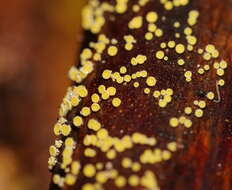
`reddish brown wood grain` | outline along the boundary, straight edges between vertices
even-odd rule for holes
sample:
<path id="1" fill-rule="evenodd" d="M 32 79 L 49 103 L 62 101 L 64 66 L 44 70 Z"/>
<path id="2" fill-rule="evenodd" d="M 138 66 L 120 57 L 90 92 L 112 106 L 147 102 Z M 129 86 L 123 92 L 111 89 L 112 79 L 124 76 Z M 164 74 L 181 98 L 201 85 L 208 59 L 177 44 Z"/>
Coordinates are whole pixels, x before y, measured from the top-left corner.
<path id="1" fill-rule="evenodd" d="M 103 58 L 107 62 L 104 64 L 95 63 L 95 69 L 84 82 L 90 94 L 96 91 L 98 85 L 102 84 L 115 86 L 123 103 L 118 110 L 112 107 L 110 101 L 106 101 L 101 104 L 102 109 L 99 113 L 94 114 L 108 130 L 111 136 L 115 136 L 119 137 L 123 134 L 131 134 L 137 131 L 148 135 L 151 134 L 155 135 L 159 143 L 159 147 L 164 147 L 165 143 L 171 140 L 175 140 L 182 144 L 182 148 L 175 152 L 170 160 L 158 164 L 150 165 L 142 165 L 141 174 L 144 170 L 149 169 L 155 171 L 158 181 L 161 190 L 232 190 L 232 184 L 232 78 L 232 0 L 196 0 L 191 2 L 186 8 L 179 8 L 167 13 L 157 1 L 151 1 L 150 5 L 142 9 L 138 14 L 142 14 L 150 10 L 155 10 L 158 14 L 182 21 L 186 20 L 186 12 L 192 9 L 197 9 L 200 13 L 198 23 L 194 28 L 194 32 L 198 39 L 197 48 L 204 47 L 208 44 L 214 44 L 220 52 L 220 57 L 228 62 L 228 67 L 224 76 L 226 85 L 220 89 L 221 99 L 220 103 L 209 102 L 203 117 L 199 119 L 193 118 L 193 126 L 189 129 L 179 128 L 174 130 L 168 126 L 168 119 L 177 114 L 187 105 L 197 98 L 199 98 L 199 91 L 209 89 L 215 88 L 216 75 L 212 72 L 206 76 L 201 76 L 195 77 L 191 83 L 186 83 L 179 67 L 173 64 L 177 59 L 176 55 L 171 54 L 169 59 L 170 65 L 163 65 L 158 61 L 154 61 L 154 55 L 158 48 L 159 42 L 171 40 L 174 32 L 170 25 L 171 20 L 167 20 L 166 24 L 161 25 L 166 34 L 160 39 L 156 41 L 145 42 L 142 32 L 135 32 L 136 38 L 138 42 L 135 48 L 130 52 L 123 51 L 123 43 L 119 41 L 119 55 L 112 58 L 105 53 L 103 54 Z M 129 65 L 130 58 L 140 53 L 145 54 L 148 58 L 148 63 L 139 67 L 145 69 L 150 73 L 155 73 L 160 87 L 165 88 L 171 87 L 176 92 L 170 105 L 167 109 L 161 109 L 156 105 L 151 97 L 144 94 L 142 89 L 143 83 L 139 88 L 135 89 L 131 86 L 124 86 L 112 83 L 101 78 L 101 74 L 103 70 L 109 68 L 115 71 L 119 69 L 121 65 Z M 102 32 L 112 38 L 120 39 L 126 34 L 131 33 L 127 27 L 127 23 L 132 17 L 132 12 L 128 11 L 127 13 L 116 17 L 115 22 L 107 20 Z M 82 142 L 84 135 L 89 132 L 86 126 L 78 130 L 74 130 L 73 135 L 77 140 L 77 148 L 73 157 L 74 160 L 80 160 L 83 164 L 88 163 L 94 163 L 98 161 L 106 161 L 104 154 L 99 153 L 97 157 L 90 159 L 83 156 L 84 146 Z M 121 172 L 127 177 L 131 174 L 120 166 L 120 158 L 126 156 L 134 158 L 136 160 L 143 149 L 141 147 L 124 152 L 112 161 L 117 170 Z M 202 61 L 196 53 L 188 52 L 182 56 L 189 59 L 189 63 L 186 67 L 193 70 L 197 64 L 201 64 Z M 64 187 L 65 190 L 81 190 L 81 186 L 90 180 L 80 174 L 75 185 L 71 187 Z M 68 114 L 68 118 L 71 123 L 73 117 L 80 111 L 80 107 L 77 107 Z M 85 33 L 86 38 L 84 44 L 96 38 L 93 34 Z M 113 186 L 113 182 L 109 182 L 104 188 L 114 190 L 118 189 Z M 128 186 L 121 189 L 134 190 L 142 190 L 141 187 L 130 187 Z M 86 97 L 82 105 L 90 105 L 90 97 Z M 51 183 L 50 190 L 55 190 L 60 188 Z M 54 173 L 59 171 L 57 166 L 53 171 Z M 134 68 L 130 68 L 131 72 L 137 70 Z M 180 42 L 185 43 L 185 40 L 181 38 Z"/>

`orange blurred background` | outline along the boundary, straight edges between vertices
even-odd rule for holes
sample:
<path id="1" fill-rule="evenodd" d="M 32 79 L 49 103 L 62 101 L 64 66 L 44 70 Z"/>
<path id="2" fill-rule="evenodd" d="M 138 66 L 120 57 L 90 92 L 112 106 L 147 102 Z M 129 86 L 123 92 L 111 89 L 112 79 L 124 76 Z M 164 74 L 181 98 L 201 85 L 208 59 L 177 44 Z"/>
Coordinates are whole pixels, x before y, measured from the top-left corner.
<path id="1" fill-rule="evenodd" d="M 47 168 L 48 149 L 49 145 L 53 143 L 54 139 L 52 127 L 56 120 L 58 111 L 58 107 L 69 83 L 67 77 L 67 73 L 71 65 L 75 63 L 76 58 L 81 39 L 80 20 L 80 10 L 85 0 L 68 0 L 64 1 L 60 0 L 43 1 L 35 0 L 14 0 L 1 2 L 0 11 L 0 190 L 47 190 L 50 179 L 50 175 Z"/>

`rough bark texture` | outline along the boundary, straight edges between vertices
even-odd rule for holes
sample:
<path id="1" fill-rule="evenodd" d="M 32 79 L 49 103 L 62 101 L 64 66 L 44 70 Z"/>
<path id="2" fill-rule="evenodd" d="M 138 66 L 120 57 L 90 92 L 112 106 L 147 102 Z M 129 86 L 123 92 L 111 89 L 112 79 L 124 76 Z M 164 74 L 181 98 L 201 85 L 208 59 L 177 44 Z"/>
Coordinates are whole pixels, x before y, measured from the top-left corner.
<path id="1" fill-rule="evenodd" d="M 135 174 L 142 176 L 146 170 L 154 171 L 160 190 L 232 190 L 232 84 L 232 0 L 192 0 L 187 6 L 175 8 L 167 12 L 158 1 L 151 0 L 147 5 L 141 8 L 139 12 L 135 13 L 130 10 L 134 1 L 130 1 L 127 12 L 121 15 L 114 13 L 106 14 L 106 22 L 101 31 L 109 38 L 117 39 L 118 54 L 111 58 L 105 50 L 101 56 L 105 63 L 94 61 L 94 71 L 82 82 L 88 90 L 88 95 L 79 106 L 72 109 L 68 114 L 68 123 L 72 125 L 72 118 L 79 113 L 82 106 L 91 106 L 91 99 L 89 95 L 97 91 L 98 86 L 103 84 L 107 87 L 114 86 L 117 90 L 116 97 L 120 98 L 122 102 L 120 106 L 116 108 L 111 105 L 112 97 L 100 103 L 101 110 L 84 119 L 84 125 L 79 129 L 74 128 L 70 134 L 78 142 L 72 159 L 80 161 L 82 167 L 88 163 L 106 162 L 110 161 L 119 173 L 127 178 L 131 175 L 132 171 L 121 166 L 121 162 L 124 157 L 128 157 L 135 161 L 139 161 L 141 153 L 146 149 L 153 149 L 145 145 L 137 145 L 132 148 L 121 153 L 117 153 L 117 157 L 109 161 L 104 154 L 96 148 L 98 154 L 93 158 L 86 158 L 83 152 L 86 147 L 83 143 L 84 135 L 93 133 L 87 126 L 87 119 L 94 117 L 107 129 L 109 135 L 121 138 L 125 135 L 130 135 L 135 132 L 139 132 L 148 136 L 154 136 L 158 142 L 153 148 L 165 149 L 167 143 L 174 141 L 178 144 L 177 151 L 173 152 L 169 160 L 153 164 L 141 164 L 142 169 Z M 186 51 L 180 55 L 176 54 L 174 50 L 167 51 L 168 61 L 159 60 L 154 56 L 160 48 L 160 43 L 175 39 L 176 31 L 182 32 L 187 25 L 188 12 L 193 9 L 199 11 L 198 23 L 193 26 L 193 33 L 197 38 L 197 43 L 193 51 Z M 139 88 L 134 88 L 133 82 L 123 85 L 102 78 L 102 72 L 107 68 L 114 72 L 119 71 L 121 66 L 126 66 L 130 74 L 140 70 L 146 70 L 149 76 L 155 76 L 157 83 L 155 87 L 151 87 L 148 95 L 143 92 L 147 82 L 141 80 Z M 141 28 L 132 31 L 127 27 L 128 23 L 134 16 L 143 15 L 150 11 L 156 11 L 159 17 L 166 16 L 165 21 L 158 20 L 157 24 L 164 32 L 163 36 L 149 41 L 144 39 L 144 35 L 147 30 L 145 24 Z M 191 127 L 187 128 L 181 125 L 175 128 L 169 126 L 169 120 L 173 117 L 179 117 L 183 115 L 183 111 L 186 106 L 192 106 L 194 100 L 205 100 L 207 105 L 204 109 L 204 115 L 198 118 L 193 115 L 187 116 L 193 123 Z M 81 169 L 75 184 L 71 186 L 65 185 L 61 188 L 51 182 L 50 190 L 62 189 L 67 190 L 81 190 L 85 183 L 94 183 L 95 179 L 84 176 Z M 173 89 L 172 101 L 164 108 L 160 107 L 152 94 L 155 89 L 168 89 Z M 198 48 L 205 48 L 209 44 L 213 44 L 220 53 L 219 57 L 210 61 L 206 61 L 197 52 Z M 219 88 L 221 100 L 217 102 L 207 99 L 204 94 L 210 91 L 215 92 L 215 97 L 217 101 L 216 82 L 220 78 L 225 79 L 225 85 Z M 216 74 L 213 65 L 214 61 L 223 59 L 229 64 L 224 74 L 221 78 Z M 109 180 L 103 185 L 103 189 L 117 189 L 138 190 L 147 189 L 139 185 L 134 188 L 128 184 L 120 188 L 114 185 L 114 180 Z M 131 51 L 124 50 L 125 42 L 122 37 L 126 34 L 132 34 L 137 41 Z M 130 62 L 131 58 L 139 54 L 146 55 L 147 59 L 143 65 L 132 66 Z M 88 42 L 97 40 L 97 36 L 86 31 L 83 48 L 88 47 Z M 197 64 L 201 65 L 207 62 L 212 67 L 203 75 L 199 75 Z M 193 76 L 191 82 L 186 82 L 184 75 L 185 69 L 191 71 Z M 56 173 L 64 174 L 57 164 L 52 171 L 54 175 Z M 185 37 L 181 36 L 175 43 L 187 44 Z M 187 62 L 182 66 L 177 65 L 177 60 L 181 57 Z M 173 22 L 178 21 L 182 24 L 179 28 L 173 28 Z M 114 15 L 115 19 L 107 19 Z M 113 4 L 114 0 L 109 2 Z"/>

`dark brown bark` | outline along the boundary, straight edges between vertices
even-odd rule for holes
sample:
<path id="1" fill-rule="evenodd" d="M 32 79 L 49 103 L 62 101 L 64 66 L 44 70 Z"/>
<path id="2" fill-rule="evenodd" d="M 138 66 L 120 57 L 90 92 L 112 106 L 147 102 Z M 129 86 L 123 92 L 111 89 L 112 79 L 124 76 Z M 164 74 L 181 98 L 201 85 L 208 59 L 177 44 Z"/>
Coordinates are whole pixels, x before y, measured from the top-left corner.
<path id="1" fill-rule="evenodd" d="M 118 54 L 114 57 L 110 57 L 105 50 L 102 56 L 106 63 L 95 62 L 93 71 L 83 83 L 91 94 L 97 91 L 98 85 L 113 86 L 117 89 L 117 97 L 121 97 L 122 103 L 119 108 L 114 108 L 111 104 L 111 100 L 101 102 L 101 111 L 93 114 L 107 129 L 111 136 L 121 137 L 126 134 L 130 135 L 134 132 L 140 132 L 149 136 L 156 136 L 158 143 L 155 147 L 164 148 L 167 142 L 177 141 L 180 145 L 177 151 L 173 153 L 170 160 L 155 164 L 144 164 L 138 175 L 143 175 L 144 171 L 148 169 L 155 172 L 161 190 L 232 190 L 232 89 L 232 66 L 232 0 L 193 0 L 185 7 L 176 8 L 169 12 L 164 10 L 161 4 L 156 1 L 151 0 L 148 6 L 143 7 L 137 14 L 131 12 L 132 0 L 129 4 L 129 11 L 121 15 L 114 14 L 115 20 L 106 19 L 106 23 L 102 31 L 107 37 L 118 39 Z M 102 79 L 102 73 L 106 68 L 117 72 L 121 66 L 126 65 L 130 73 L 139 70 L 130 64 L 130 59 L 139 54 L 147 55 L 147 62 L 138 68 L 146 71 L 151 75 L 156 75 L 158 89 L 172 88 L 174 93 L 172 102 L 166 108 L 160 108 L 154 100 L 152 93 L 148 95 L 144 94 L 143 89 L 146 83 L 141 83 L 139 87 L 135 88 L 131 85 L 120 85 L 109 80 Z M 168 65 L 155 58 L 155 53 L 159 48 L 160 42 L 172 40 L 175 33 L 172 23 L 177 20 L 181 23 L 180 32 L 187 26 L 186 20 L 188 12 L 193 9 L 198 10 L 200 14 L 198 22 L 193 28 L 193 32 L 198 40 L 193 52 L 186 51 L 181 57 L 187 60 L 184 69 L 191 70 L 194 75 L 191 82 L 186 82 L 184 77 L 182 68 L 175 63 L 179 56 L 170 50 Z M 220 53 L 218 60 L 224 59 L 229 64 L 223 77 L 226 83 L 220 90 L 221 102 L 210 101 L 203 95 L 198 95 L 201 91 L 206 92 L 210 90 L 214 91 L 217 97 L 215 85 L 218 78 L 212 68 L 204 75 L 198 75 L 196 66 L 204 62 L 201 56 L 196 53 L 197 48 L 203 48 L 208 44 L 214 44 Z M 146 41 L 144 37 L 145 26 L 133 32 L 127 28 L 127 23 L 136 15 L 143 15 L 152 10 L 168 19 L 157 25 L 164 30 L 164 35 L 156 40 Z M 182 126 L 175 128 L 169 127 L 169 118 L 181 115 L 185 107 L 191 104 L 196 99 L 204 99 L 207 103 L 203 117 L 197 118 L 192 115 L 191 119 L 193 123 L 192 127 L 187 129 Z M 73 159 L 80 161 L 83 166 L 87 163 L 106 162 L 105 154 L 100 152 L 93 158 L 86 158 L 83 153 L 84 148 L 83 139 L 87 133 L 91 133 L 85 123 L 79 130 L 73 129 L 72 134 L 77 140 L 77 146 Z M 120 154 L 112 162 L 115 168 L 127 178 L 130 174 L 130 170 L 120 167 L 121 159 L 126 156 L 131 158 L 135 161 L 139 161 L 139 154 L 145 150 L 144 146 L 137 146 Z M 88 182 L 94 182 L 94 179 L 88 179 L 80 172 L 75 185 L 61 188 L 67 190 L 81 190 L 82 185 Z M 132 34 L 136 37 L 137 43 L 132 51 L 125 51 L 123 38 L 124 34 Z M 84 105 L 89 106 L 91 101 L 89 95 L 81 105 L 71 111 L 68 115 L 69 124 L 73 123 L 72 119 Z M 96 39 L 96 35 L 86 33 L 85 48 L 90 40 Z M 114 187 L 113 181 L 109 181 L 102 187 L 114 190 L 121 188 Z M 128 185 L 121 189 L 139 190 L 143 187 L 132 187 Z M 50 190 L 60 189 L 51 182 Z M 186 45 L 185 38 L 181 37 L 178 42 Z M 52 173 L 61 173 L 57 165 Z"/>

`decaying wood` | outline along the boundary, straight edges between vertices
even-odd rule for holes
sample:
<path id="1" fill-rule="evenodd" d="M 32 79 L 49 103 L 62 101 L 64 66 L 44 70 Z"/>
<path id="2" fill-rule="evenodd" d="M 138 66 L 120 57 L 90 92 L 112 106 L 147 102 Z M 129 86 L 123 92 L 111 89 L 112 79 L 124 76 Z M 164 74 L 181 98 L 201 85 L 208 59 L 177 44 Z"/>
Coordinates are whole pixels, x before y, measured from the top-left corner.
<path id="1" fill-rule="evenodd" d="M 88 96 L 84 98 L 81 104 L 71 110 L 67 116 L 68 122 L 73 128 L 70 136 L 74 138 L 77 144 L 72 159 L 80 162 L 81 168 L 74 185 L 65 185 L 61 188 L 51 182 L 50 190 L 62 189 L 69 190 L 82 190 L 85 183 L 95 183 L 95 177 L 89 178 L 83 174 L 83 167 L 90 163 L 94 165 L 98 162 L 106 163 L 110 162 L 119 174 L 127 178 L 133 174 L 142 177 L 147 169 L 153 171 L 157 179 L 157 189 L 164 190 L 232 190 L 232 84 L 232 4 L 231 0 L 193 0 L 186 6 L 174 8 L 170 11 L 165 10 L 163 6 L 159 1 L 152 0 L 136 13 L 131 10 L 135 1 L 129 1 L 127 12 L 122 14 L 112 13 L 106 13 L 106 22 L 100 33 L 104 34 L 110 39 L 114 38 L 118 40 L 118 53 L 114 56 L 109 56 L 106 49 L 103 53 L 100 61 L 93 61 L 94 69 L 82 83 L 88 90 Z M 85 135 L 97 133 L 87 128 L 87 121 L 94 116 L 108 132 L 110 136 L 121 138 L 126 135 L 131 135 L 136 132 L 156 138 L 157 144 L 153 147 L 146 145 L 135 145 L 131 148 L 117 154 L 116 158 L 112 160 L 107 159 L 105 153 L 94 147 L 97 152 L 96 156 L 92 158 L 85 157 L 84 152 L 86 147 L 83 142 Z M 175 33 L 182 33 L 188 24 L 186 21 L 190 10 L 196 10 L 200 12 L 197 24 L 193 26 L 193 34 L 198 39 L 193 51 L 186 51 L 182 54 L 178 54 L 173 50 L 164 50 L 168 57 L 167 61 L 157 59 L 156 53 L 160 49 L 160 43 L 176 39 L 175 43 L 187 44 L 185 36 L 175 39 Z M 121 98 L 121 105 L 117 108 L 112 105 L 112 98 L 100 102 L 101 110 L 85 117 L 83 126 L 76 128 L 72 123 L 73 118 L 78 114 L 83 106 L 91 106 L 91 94 L 98 92 L 98 85 L 113 86 L 117 89 L 116 97 Z M 167 144 L 173 141 L 177 143 L 177 150 L 171 154 L 171 158 L 158 163 L 150 164 L 141 164 L 141 171 L 133 172 L 129 169 L 121 166 L 122 159 L 128 157 L 134 161 L 140 162 L 140 155 L 147 149 L 165 149 Z M 118 73 L 121 66 L 126 66 L 129 74 L 142 70 L 146 70 L 149 76 L 154 76 L 157 81 L 155 87 L 150 87 L 151 93 L 145 94 L 143 89 L 147 87 L 145 79 L 136 79 L 140 84 L 138 88 L 133 87 L 133 80 L 124 85 L 114 82 L 110 79 L 106 80 L 102 78 L 102 73 L 106 68 Z M 134 17 L 140 15 L 145 16 L 148 11 L 156 11 L 159 17 L 157 24 L 163 31 L 163 37 L 155 37 L 151 40 L 143 39 L 148 26 L 144 23 L 141 28 L 134 30 L 128 29 L 128 23 Z M 185 117 L 191 120 L 192 126 L 188 128 L 180 124 L 176 127 L 170 127 L 170 118 L 183 116 L 185 107 L 190 106 L 195 110 L 197 106 L 193 105 L 194 100 L 204 100 L 208 106 L 201 109 L 205 112 L 201 118 L 193 114 Z M 164 107 L 159 106 L 158 100 L 153 97 L 153 90 L 173 88 L 173 94 L 171 102 Z M 212 44 L 216 47 L 220 54 L 218 58 L 207 61 L 196 51 L 200 48 L 204 49 L 208 44 Z M 149 189 L 139 185 L 133 187 L 128 184 L 120 188 L 114 185 L 114 180 L 110 179 L 102 185 L 102 189 L 134 189 L 138 190 Z M 224 75 L 220 77 L 216 74 L 213 63 L 224 59 L 228 64 Z M 131 51 L 125 50 L 123 36 L 132 34 L 137 41 Z M 132 66 L 130 62 L 132 57 L 136 57 L 139 53 L 147 57 L 146 62 L 140 65 Z M 87 48 L 90 41 L 97 41 L 97 34 L 84 33 L 85 39 L 82 48 Z M 56 164 L 52 170 L 53 176 L 58 173 L 62 177 L 67 173 L 60 169 L 60 165 Z M 198 74 L 199 64 L 201 68 L 207 62 L 211 69 L 203 74 Z M 192 80 L 188 83 L 184 75 L 186 71 L 192 71 Z M 206 94 L 210 91 L 214 92 L 215 96 L 214 100 L 207 99 Z M 224 86 L 217 86 L 218 79 L 222 79 L 226 82 Z M 177 60 L 181 58 L 185 60 L 185 64 L 181 66 L 177 64 Z M 179 21 L 181 24 L 179 28 L 173 28 L 174 21 Z M 58 156 L 58 163 L 62 162 L 62 156 Z M 114 0 L 109 2 L 114 4 Z"/>

